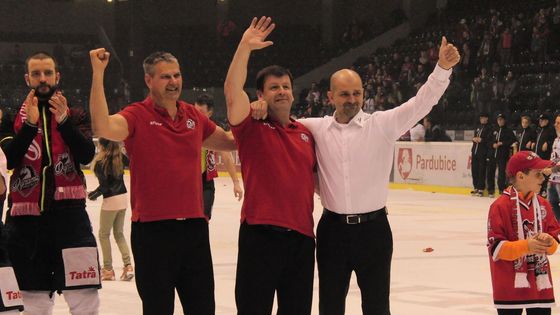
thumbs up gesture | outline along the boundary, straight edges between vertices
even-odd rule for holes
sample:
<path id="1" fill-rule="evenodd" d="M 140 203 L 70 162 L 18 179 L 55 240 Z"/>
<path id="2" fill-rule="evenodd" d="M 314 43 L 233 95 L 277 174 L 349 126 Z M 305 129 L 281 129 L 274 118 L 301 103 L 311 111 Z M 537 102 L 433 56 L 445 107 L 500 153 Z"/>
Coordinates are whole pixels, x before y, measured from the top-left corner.
<path id="1" fill-rule="evenodd" d="M 441 45 L 439 51 L 439 56 L 438 65 L 442 68 L 447 70 L 451 68 L 455 65 L 460 61 L 460 55 L 457 48 L 453 45 L 448 43 L 446 37 L 442 37 Z"/>

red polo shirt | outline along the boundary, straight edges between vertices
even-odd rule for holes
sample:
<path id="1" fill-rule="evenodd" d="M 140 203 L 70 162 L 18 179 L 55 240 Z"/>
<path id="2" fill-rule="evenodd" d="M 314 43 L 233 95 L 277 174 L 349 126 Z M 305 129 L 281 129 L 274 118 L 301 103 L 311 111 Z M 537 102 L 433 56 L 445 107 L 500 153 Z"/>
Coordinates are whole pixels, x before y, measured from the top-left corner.
<path id="1" fill-rule="evenodd" d="M 202 187 L 200 177 L 201 143 L 215 131 L 216 125 L 205 116 L 199 113 L 192 105 L 179 101 L 177 105 L 177 115 L 173 121 L 165 109 L 156 105 L 148 96 L 144 101 L 131 104 L 119 113 L 127 120 L 129 132 L 125 145 L 130 161 L 132 221 L 139 221 L 143 222 L 182 218 L 203 218 Z"/>
<path id="2" fill-rule="evenodd" d="M 292 229 L 310 237 L 314 237 L 313 228 L 313 202 L 314 184 L 313 171 L 316 163 L 313 138 L 310 131 L 301 124 L 295 121 L 284 127 L 279 122 L 254 120 L 249 116 L 237 126 L 232 126 L 232 131 L 236 139 L 245 189 L 244 199 L 241 214 L 241 222 L 245 221 L 249 224 L 258 224 L 273 225 Z"/>

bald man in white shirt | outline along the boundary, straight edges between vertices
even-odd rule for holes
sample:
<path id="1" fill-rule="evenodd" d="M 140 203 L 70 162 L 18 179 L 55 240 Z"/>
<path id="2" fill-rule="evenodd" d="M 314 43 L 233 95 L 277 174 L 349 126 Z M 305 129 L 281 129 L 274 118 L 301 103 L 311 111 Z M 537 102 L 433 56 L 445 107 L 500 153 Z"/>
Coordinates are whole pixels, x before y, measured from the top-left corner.
<path id="1" fill-rule="evenodd" d="M 443 94 L 448 85 L 452 67 L 460 61 L 458 50 L 443 37 L 439 52 L 438 64 L 426 82 L 419 90 L 416 96 L 394 109 L 368 114 L 362 111 L 364 92 L 361 77 L 355 72 L 348 69 L 341 70 L 332 75 L 328 95 L 330 101 L 336 108 L 334 115 L 321 118 L 311 118 L 298 120 L 312 132 L 316 142 L 320 194 L 324 212 L 317 228 L 317 258 L 319 274 L 319 311 L 321 315 L 342 315 L 345 311 L 345 302 L 352 270 L 356 273 L 357 281 L 361 291 L 363 315 L 389 315 L 390 270 L 393 247 L 392 233 L 387 218 L 386 204 L 389 178 L 393 162 L 394 147 L 397 139 L 431 111 Z M 263 100 L 252 103 L 253 117 L 257 118 L 261 115 L 266 115 L 267 107 Z"/>

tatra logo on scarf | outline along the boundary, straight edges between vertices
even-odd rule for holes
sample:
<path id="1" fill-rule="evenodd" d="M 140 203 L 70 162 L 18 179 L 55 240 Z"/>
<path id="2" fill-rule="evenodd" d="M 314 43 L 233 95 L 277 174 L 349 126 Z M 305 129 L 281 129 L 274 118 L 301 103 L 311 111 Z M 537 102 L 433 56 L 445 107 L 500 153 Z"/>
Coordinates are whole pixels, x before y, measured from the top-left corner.
<path id="1" fill-rule="evenodd" d="M 44 198 L 57 200 L 72 199 L 83 199 L 87 196 L 81 176 L 78 176 L 72 156 L 68 147 L 64 142 L 62 137 L 57 128 L 58 124 L 52 116 L 48 127 L 43 125 L 43 116 L 48 109 L 43 109 L 38 124 L 38 132 L 19 166 L 15 168 L 10 179 L 10 196 L 12 203 L 10 212 L 11 216 L 32 215 L 39 215 L 45 209 L 41 209 L 41 194 L 50 191 L 54 191 L 54 196 L 44 196 Z M 26 119 L 25 102 L 15 118 L 14 127 L 16 134 L 21 130 Z M 54 182 L 45 183 L 45 175 L 49 172 L 54 172 Z M 54 185 L 55 189 L 45 190 L 45 185 Z M 45 166 L 41 164 L 45 158 L 49 159 Z"/>
<path id="2" fill-rule="evenodd" d="M 514 225 L 517 231 L 517 239 L 519 240 L 531 238 L 543 232 L 543 222 L 547 214 L 546 209 L 539 204 L 537 194 L 533 194 L 532 198 L 527 204 L 521 200 L 519 193 L 515 188 L 511 187 L 510 194 L 510 199 L 515 201 L 515 208 L 512 209 L 515 224 Z M 533 271 L 532 276 L 536 277 L 535 281 L 538 290 L 548 289 L 552 288 L 548 272 L 548 259 L 545 254 L 530 254 L 519 258 L 514 262 L 515 276 L 514 288 L 529 288 L 530 284 L 528 278 L 528 271 Z"/>

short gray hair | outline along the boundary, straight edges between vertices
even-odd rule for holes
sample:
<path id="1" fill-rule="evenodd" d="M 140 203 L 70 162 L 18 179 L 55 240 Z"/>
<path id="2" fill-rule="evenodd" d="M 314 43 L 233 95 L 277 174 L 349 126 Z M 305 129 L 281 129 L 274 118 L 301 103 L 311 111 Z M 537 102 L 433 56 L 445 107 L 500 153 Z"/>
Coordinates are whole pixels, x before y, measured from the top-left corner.
<path id="1" fill-rule="evenodd" d="M 143 64 L 144 73 L 150 75 L 151 77 L 154 73 L 154 67 L 157 63 L 162 62 L 175 63 L 179 64 L 178 59 L 170 53 L 161 51 L 158 51 L 153 53 L 146 58 L 144 59 Z"/>

